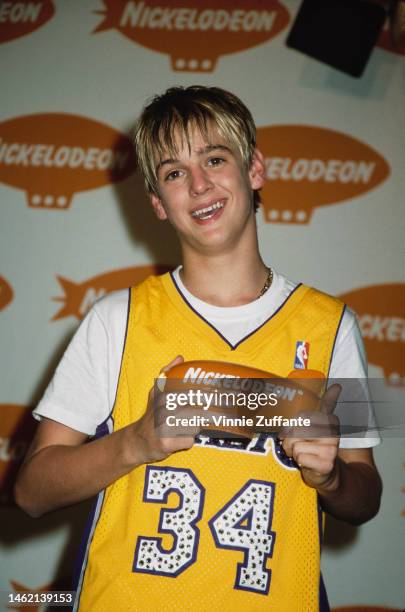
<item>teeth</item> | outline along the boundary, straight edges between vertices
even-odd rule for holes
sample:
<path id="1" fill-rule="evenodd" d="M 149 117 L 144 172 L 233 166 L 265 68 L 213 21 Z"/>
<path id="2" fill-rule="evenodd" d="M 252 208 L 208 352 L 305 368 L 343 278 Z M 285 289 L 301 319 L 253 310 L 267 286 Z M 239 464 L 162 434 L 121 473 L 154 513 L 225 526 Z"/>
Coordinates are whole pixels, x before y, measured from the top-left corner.
<path id="1" fill-rule="evenodd" d="M 208 207 L 194 211 L 191 216 L 198 218 L 211 216 L 211 213 L 218 209 L 223 208 L 224 204 L 221 202 L 217 202 L 212 205 Z"/>

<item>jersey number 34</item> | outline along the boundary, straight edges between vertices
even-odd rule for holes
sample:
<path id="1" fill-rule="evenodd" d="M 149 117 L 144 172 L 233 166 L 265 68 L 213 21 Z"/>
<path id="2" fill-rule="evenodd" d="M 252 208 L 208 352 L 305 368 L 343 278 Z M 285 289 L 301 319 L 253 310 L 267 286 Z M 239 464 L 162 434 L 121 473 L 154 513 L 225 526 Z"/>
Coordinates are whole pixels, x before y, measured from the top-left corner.
<path id="1" fill-rule="evenodd" d="M 137 540 L 132 571 L 170 577 L 176 577 L 197 561 L 200 531 L 197 525 L 203 514 L 205 489 L 190 469 L 148 466 L 146 470 L 146 476 L 143 501 L 147 503 L 167 503 L 169 494 L 173 492 L 178 494 L 180 502 L 177 508 L 161 509 L 157 531 L 162 534 L 172 534 L 173 544 L 169 551 L 162 546 L 162 538 L 141 536 Z M 243 552 L 243 561 L 237 564 L 234 588 L 251 591 L 265 595 L 270 591 L 271 570 L 265 568 L 267 559 L 272 556 L 276 534 L 270 530 L 272 521 L 275 487 L 274 483 L 250 479 L 208 522 L 216 547 L 224 549 L 238 550 Z"/>

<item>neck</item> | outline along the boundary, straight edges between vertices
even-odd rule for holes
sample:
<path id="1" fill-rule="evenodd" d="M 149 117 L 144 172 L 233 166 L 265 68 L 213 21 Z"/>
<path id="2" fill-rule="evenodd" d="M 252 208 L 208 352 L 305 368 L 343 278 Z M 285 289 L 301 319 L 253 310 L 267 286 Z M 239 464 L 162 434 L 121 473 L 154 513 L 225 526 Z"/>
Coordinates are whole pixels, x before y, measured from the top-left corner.
<path id="1" fill-rule="evenodd" d="M 188 290 L 196 297 L 213 305 L 226 307 L 242 305 L 253 301 L 258 298 L 268 275 L 268 270 L 262 260 L 257 248 L 245 253 L 240 250 L 214 255 L 195 255 L 184 258 L 183 268 L 181 272 L 181 279 Z"/>

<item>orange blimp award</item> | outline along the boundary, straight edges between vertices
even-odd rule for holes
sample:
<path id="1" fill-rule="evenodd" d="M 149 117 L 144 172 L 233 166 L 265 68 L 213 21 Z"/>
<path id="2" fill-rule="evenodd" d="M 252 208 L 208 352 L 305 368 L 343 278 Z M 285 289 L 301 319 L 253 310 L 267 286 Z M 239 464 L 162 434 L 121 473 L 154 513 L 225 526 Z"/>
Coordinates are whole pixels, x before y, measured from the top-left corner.
<path id="1" fill-rule="evenodd" d="M 231 435 L 252 437 L 258 433 L 275 433 L 285 428 L 294 427 L 302 427 L 303 431 L 311 425 L 311 413 L 320 409 L 321 396 L 325 387 L 325 378 L 321 372 L 310 370 L 294 370 L 285 378 L 270 372 L 238 364 L 216 361 L 195 360 L 187 361 L 175 366 L 156 380 L 157 391 L 164 392 L 164 403 L 160 403 L 165 417 L 159 416 L 159 422 L 165 425 L 162 435 L 175 435 L 180 431 L 186 434 L 190 431 L 189 427 L 197 427 L 211 435 L 215 432 L 223 432 Z"/>

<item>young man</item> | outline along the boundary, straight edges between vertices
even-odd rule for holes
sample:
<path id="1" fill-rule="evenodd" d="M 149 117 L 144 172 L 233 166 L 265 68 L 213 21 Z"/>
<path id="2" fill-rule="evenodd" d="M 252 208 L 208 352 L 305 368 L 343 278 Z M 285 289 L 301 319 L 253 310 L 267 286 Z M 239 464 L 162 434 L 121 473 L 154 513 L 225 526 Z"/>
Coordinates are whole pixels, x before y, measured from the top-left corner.
<path id="1" fill-rule="evenodd" d="M 255 211 L 265 179 L 264 159 L 255 146 L 255 127 L 250 113 L 237 97 L 219 88 L 193 87 L 171 89 L 145 107 L 134 132 L 138 159 L 157 218 L 171 222 L 181 242 L 183 264 L 174 273 L 148 279 L 137 287 L 110 295 L 97 304 L 79 328 L 35 414 L 43 419 L 17 482 L 16 494 L 19 504 L 33 516 L 99 494 L 78 585 L 77 606 L 82 610 L 172 610 L 195 609 L 311 611 L 328 609 L 320 573 L 321 508 L 341 519 L 357 524 L 372 518 L 378 509 L 382 486 L 372 458 L 373 439 L 339 441 L 337 437 L 306 439 L 289 434 L 281 443 L 271 434 L 248 440 L 224 440 L 199 436 L 161 438 L 155 434 L 152 383 L 158 372 L 184 360 L 210 359 L 247 365 L 286 376 L 294 366 L 297 339 L 310 343 L 309 366 L 333 378 L 366 377 L 364 353 L 354 315 L 335 299 L 302 285 L 296 285 L 263 264 L 258 247 Z M 326 415 L 334 410 L 339 390 L 332 386 L 324 396 L 321 412 Z M 109 434 L 84 444 L 95 432 Z"/>

